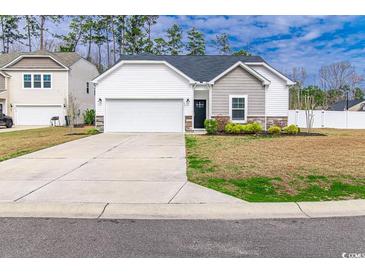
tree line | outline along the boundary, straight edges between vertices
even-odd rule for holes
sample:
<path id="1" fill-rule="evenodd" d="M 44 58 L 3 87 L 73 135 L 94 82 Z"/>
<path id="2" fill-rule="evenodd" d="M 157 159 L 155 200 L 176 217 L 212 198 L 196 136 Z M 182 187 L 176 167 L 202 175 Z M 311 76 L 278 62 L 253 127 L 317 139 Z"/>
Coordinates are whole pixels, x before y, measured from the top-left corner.
<path id="1" fill-rule="evenodd" d="M 142 16 L 138 15 L 128 16 L 123 15 L 93 16 L 49 16 L 45 15 L 7 16 L 2 15 L 0 19 L 0 29 L 1 49 L 2 53 L 8 53 L 13 50 L 26 50 L 30 52 L 37 49 L 44 50 L 84 53 L 84 57 L 97 65 L 101 72 L 117 62 L 121 55 L 128 54 L 135 54 L 178 55 L 182 54 L 191 55 L 206 55 L 206 40 L 203 33 L 193 26 L 186 34 L 178 24 L 171 25 L 161 37 L 152 37 L 153 27 L 157 24 L 159 16 Z M 245 50 L 232 51 L 227 33 L 218 34 L 213 42 L 220 54 L 231 55 L 251 55 Z M 56 27 L 65 22 L 69 22 L 67 34 Z M 46 35 L 51 39 L 45 39 Z"/>
<path id="2" fill-rule="evenodd" d="M 294 67 L 290 75 L 291 79 L 297 83 L 294 86 L 290 87 L 290 109 L 305 109 L 307 104 L 308 100 L 312 100 L 312 107 L 315 109 L 327 109 L 336 102 L 344 100 L 363 99 L 365 100 L 365 96 L 364 91 L 361 85 L 364 81 L 364 77 L 356 72 L 355 68 L 349 61 L 343 61 L 321 66 L 318 73 L 319 83 L 318 85 L 312 85 L 306 86 L 305 83 L 308 76 L 304 67 Z"/>

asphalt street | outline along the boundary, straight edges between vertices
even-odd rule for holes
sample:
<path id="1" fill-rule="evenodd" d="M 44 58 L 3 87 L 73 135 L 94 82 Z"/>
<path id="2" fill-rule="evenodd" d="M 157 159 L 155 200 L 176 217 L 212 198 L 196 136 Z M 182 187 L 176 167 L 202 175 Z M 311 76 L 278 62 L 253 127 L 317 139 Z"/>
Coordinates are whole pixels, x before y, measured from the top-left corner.
<path id="1" fill-rule="evenodd" d="M 365 254 L 365 217 L 343 218 L 297 219 L 243 220 L 239 221 L 217 220 L 119 220 L 73 219 L 17 218 L 0 218 L 0 257 L 341 257 L 343 253 L 360 253 Z"/>

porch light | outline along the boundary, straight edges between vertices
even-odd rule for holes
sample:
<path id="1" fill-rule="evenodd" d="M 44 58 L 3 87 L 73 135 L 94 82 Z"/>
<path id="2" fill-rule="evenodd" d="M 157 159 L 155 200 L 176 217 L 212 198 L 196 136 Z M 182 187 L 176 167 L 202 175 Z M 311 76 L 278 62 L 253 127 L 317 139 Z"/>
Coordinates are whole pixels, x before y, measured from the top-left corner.
<path id="1" fill-rule="evenodd" d="M 188 97 L 186 100 L 186 104 L 188 107 L 190 103 L 190 99 Z"/>
<path id="2" fill-rule="evenodd" d="M 99 105 L 100 104 L 102 103 L 102 99 L 100 97 L 98 100 Z"/>

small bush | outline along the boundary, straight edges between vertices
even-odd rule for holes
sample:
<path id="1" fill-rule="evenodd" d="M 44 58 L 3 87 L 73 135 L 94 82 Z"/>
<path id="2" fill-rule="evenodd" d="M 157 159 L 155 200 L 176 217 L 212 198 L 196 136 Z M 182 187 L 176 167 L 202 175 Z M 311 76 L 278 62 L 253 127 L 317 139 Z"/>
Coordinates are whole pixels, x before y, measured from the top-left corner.
<path id="1" fill-rule="evenodd" d="M 86 109 L 84 113 L 83 112 L 84 123 L 87 125 L 94 125 L 95 119 L 95 110 L 93 109 Z"/>
<path id="2" fill-rule="evenodd" d="M 248 124 L 245 127 L 245 133 L 256 133 L 254 134 L 261 132 L 263 130 L 261 124 L 256 122 Z"/>
<path id="3" fill-rule="evenodd" d="M 228 123 L 227 123 L 224 129 L 224 132 L 230 134 L 234 133 L 233 132 L 233 128 L 235 125 L 236 124 L 230 122 Z"/>
<path id="4" fill-rule="evenodd" d="M 223 132 L 225 131 L 225 127 L 229 122 L 229 120 L 230 118 L 226 116 L 216 116 L 215 119 L 217 121 L 218 125 L 218 132 Z"/>
<path id="5" fill-rule="evenodd" d="M 93 135 L 98 134 L 101 132 L 97 129 L 95 128 L 92 128 L 88 129 L 86 133 L 88 134 L 86 135 Z"/>
<path id="6" fill-rule="evenodd" d="M 268 129 L 268 133 L 270 134 L 277 135 L 281 133 L 281 128 L 278 126 L 274 125 L 272 126 Z"/>
<path id="7" fill-rule="evenodd" d="M 299 129 L 296 125 L 292 124 L 291 125 L 284 127 L 283 130 L 285 133 L 294 135 L 299 133 Z"/>
<path id="8" fill-rule="evenodd" d="M 218 130 L 218 122 L 214 119 L 208 119 L 204 121 L 204 126 L 208 134 L 216 134 Z"/>

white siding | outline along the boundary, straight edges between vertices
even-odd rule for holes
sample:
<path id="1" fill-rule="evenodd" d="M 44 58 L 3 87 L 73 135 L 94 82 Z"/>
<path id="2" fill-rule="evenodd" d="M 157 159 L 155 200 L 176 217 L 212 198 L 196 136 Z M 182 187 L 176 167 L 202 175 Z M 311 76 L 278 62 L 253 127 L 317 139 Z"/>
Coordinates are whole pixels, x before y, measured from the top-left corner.
<path id="1" fill-rule="evenodd" d="M 189 106 L 184 106 L 184 115 L 192 115 L 193 103 L 193 90 L 188 80 L 183 77 L 164 64 L 125 64 L 100 80 L 96 88 L 96 115 L 104 115 L 105 105 L 105 98 L 114 99 L 120 98 L 139 99 L 155 98 L 174 99 L 184 99 L 185 102 L 188 97 L 191 100 Z M 99 98 L 102 99 L 102 103 L 98 102 Z"/>
<path id="2" fill-rule="evenodd" d="M 266 95 L 266 116 L 287 116 L 289 107 L 289 87 L 287 86 L 285 81 L 263 66 L 251 65 L 250 67 L 256 71 L 269 80 L 271 83 L 268 87 Z"/>
<path id="3" fill-rule="evenodd" d="M 83 123 L 83 114 L 86 109 L 94 109 L 95 103 L 94 84 L 89 81 L 91 81 L 100 74 L 99 73 L 96 66 L 87 61 L 83 59 L 81 59 L 75 63 L 70 67 L 69 76 L 69 95 L 72 95 L 76 100 L 78 104 L 80 111 L 80 115 L 77 120 L 77 123 Z M 87 82 L 89 82 L 89 90 L 89 94 L 87 94 L 86 89 Z"/>

